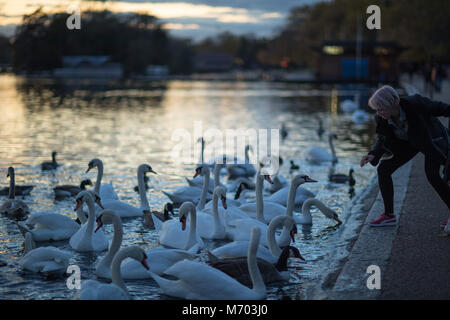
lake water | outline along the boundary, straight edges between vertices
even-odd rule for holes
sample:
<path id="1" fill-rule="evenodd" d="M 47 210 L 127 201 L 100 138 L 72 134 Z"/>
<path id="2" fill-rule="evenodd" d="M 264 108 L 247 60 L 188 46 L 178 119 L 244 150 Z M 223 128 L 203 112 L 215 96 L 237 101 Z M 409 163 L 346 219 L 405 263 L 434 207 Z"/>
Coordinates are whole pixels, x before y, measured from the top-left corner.
<path id="1" fill-rule="evenodd" d="M 136 206 L 140 204 L 138 194 L 132 189 L 137 185 L 136 170 L 141 163 L 150 164 L 159 175 L 150 175 L 148 195 L 151 208 L 160 210 L 168 200 L 161 190 L 171 192 L 186 184 L 184 177 L 193 177 L 197 155 L 193 155 L 191 164 L 174 161 L 172 153 L 179 142 L 171 136 L 178 130 L 183 129 L 192 134 L 192 147 L 196 144 L 195 123 L 201 123 L 203 130 L 212 129 L 279 129 L 283 122 L 288 130 L 288 137 L 280 142 L 280 154 L 284 161 L 279 173 L 290 180 L 297 172 L 290 172 L 289 160 L 294 160 L 301 170 L 320 182 L 303 186 L 316 193 L 316 197 L 340 214 L 343 221 L 350 198 L 348 186 L 328 183 L 328 164 L 313 166 L 307 164 L 303 152 L 308 146 L 316 145 L 328 148 L 326 133 L 321 140 L 317 134 L 318 118 L 322 119 L 325 129 L 335 131 L 338 137 L 334 144 L 339 161 L 336 167 L 336 173 L 347 173 L 351 167 L 355 169 L 356 194 L 367 186 L 375 172 L 372 167 L 359 168 L 360 157 L 369 150 L 374 140 L 374 126 L 371 121 L 363 125 L 355 125 L 351 117 L 340 112 L 332 93 L 332 87 L 317 87 L 301 84 L 258 82 L 170 81 L 149 83 L 137 82 L 94 82 L 74 81 L 62 83 L 54 80 L 26 79 L 11 75 L 0 75 L 0 87 L 2 123 L 0 127 L 0 186 L 8 186 L 7 168 L 12 165 L 16 171 L 16 184 L 35 184 L 32 194 L 23 198 L 33 212 L 46 210 L 74 217 L 74 199 L 55 201 L 52 188 L 59 184 L 78 184 L 82 179 L 89 178 L 95 182 L 96 170 L 86 173 L 87 165 L 92 158 L 101 158 L 104 164 L 104 181 L 111 181 L 120 199 Z M 66 288 L 66 279 L 47 280 L 40 276 L 22 271 L 17 263 L 22 254 L 23 237 L 14 222 L 1 215 L 0 220 L 0 258 L 8 264 L 0 269 L 0 299 L 74 299 L 77 291 Z M 313 227 L 299 228 L 295 244 L 309 263 L 301 264 L 291 259 L 291 281 L 281 286 L 283 293 L 293 299 L 304 299 L 306 290 L 314 286 L 324 271 L 323 264 L 330 251 L 347 243 L 339 236 L 340 228 L 329 228 L 336 224 L 313 209 Z M 122 246 L 136 244 L 146 249 L 159 243 L 156 231 L 143 228 L 141 218 L 123 220 L 125 232 Z M 84 254 L 73 251 L 67 241 L 51 244 L 73 252 L 70 263 L 80 265 L 82 279 L 95 279 L 95 265 L 107 252 Z M 167 299 L 153 280 L 125 281 L 134 299 Z M 58 151 L 57 160 L 63 165 L 55 171 L 43 173 L 39 163 L 50 159 L 52 150 Z M 268 300 L 281 298 L 280 286 L 268 286 Z M 205 152 L 209 152 L 219 145 L 215 142 L 206 145 Z M 206 246 L 213 248 L 224 243 L 208 241 Z M 107 237 L 112 237 L 112 226 L 105 226 Z M 226 183 L 226 175 L 221 182 Z"/>

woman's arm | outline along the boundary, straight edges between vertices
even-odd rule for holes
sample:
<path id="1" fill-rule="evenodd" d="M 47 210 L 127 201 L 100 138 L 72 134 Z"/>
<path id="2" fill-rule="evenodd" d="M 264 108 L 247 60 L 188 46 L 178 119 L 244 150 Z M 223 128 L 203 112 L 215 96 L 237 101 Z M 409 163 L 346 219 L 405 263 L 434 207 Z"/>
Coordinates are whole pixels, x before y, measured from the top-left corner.
<path id="1" fill-rule="evenodd" d="M 450 105 L 442 102 L 436 101 L 432 101 L 426 97 L 416 94 L 412 97 L 411 102 L 415 107 L 417 112 L 424 112 L 429 114 L 429 115 L 438 117 L 439 116 L 450 117 Z"/>

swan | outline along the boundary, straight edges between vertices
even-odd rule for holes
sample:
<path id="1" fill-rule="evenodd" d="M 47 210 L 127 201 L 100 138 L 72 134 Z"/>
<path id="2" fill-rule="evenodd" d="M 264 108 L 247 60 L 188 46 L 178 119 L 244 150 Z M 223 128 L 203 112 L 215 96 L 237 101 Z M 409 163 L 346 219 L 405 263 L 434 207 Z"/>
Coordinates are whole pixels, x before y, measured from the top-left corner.
<path id="1" fill-rule="evenodd" d="M 44 211 L 42 212 L 34 213 L 23 223 L 19 223 L 19 227 L 26 232 L 31 234 L 34 241 L 60 241 L 68 239 L 80 229 L 80 225 L 69 217 L 64 215 Z"/>
<path id="2" fill-rule="evenodd" d="M 287 182 L 286 178 L 281 175 L 277 174 L 272 180 L 273 183 L 271 184 L 266 181 L 264 181 L 264 190 L 265 190 L 271 193 L 274 193 L 288 185 L 288 180 Z"/>
<path id="3" fill-rule="evenodd" d="M 337 213 L 333 210 L 325 205 L 324 203 L 319 200 L 315 198 L 311 199 L 309 199 L 305 201 L 302 207 L 302 213 L 300 216 L 296 216 L 295 219 L 296 219 L 296 223 L 303 224 L 312 224 L 312 218 L 311 214 L 310 209 L 312 205 L 316 206 L 326 217 L 334 220 L 339 223 L 338 224 L 338 225 L 342 224 L 342 222 L 339 218 Z"/>
<path id="4" fill-rule="evenodd" d="M 94 227 L 95 213 L 94 200 L 89 191 L 82 191 L 77 195 L 76 200 L 76 204 L 75 211 L 84 204 L 85 202 L 88 208 L 88 214 L 89 214 L 87 222 L 83 224 L 77 232 L 73 234 L 69 241 L 70 246 L 75 250 L 80 252 L 93 251 L 102 251 L 108 249 L 108 241 L 104 234 L 102 230 L 99 232 L 94 233 Z M 101 208 L 101 204 L 98 197 L 95 201 Z"/>
<path id="5" fill-rule="evenodd" d="M 208 166 L 204 165 L 196 168 L 194 178 L 195 178 L 199 175 L 203 176 L 205 180 L 202 189 L 197 187 L 185 186 L 178 189 L 174 192 L 170 193 L 163 191 L 161 192 L 164 194 L 175 204 L 181 204 L 188 201 L 196 204 L 200 204 L 200 202 L 203 202 L 203 207 L 205 202 L 211 200 L 211 196 L 207 191 L 209 187 L 210 173 Z"/>
<path id="6" fill-rule="evenodd" d="M 111 264 L 114 257 L 119 250 L 123 239 L 123 228 L 120 217 L 113 211 L 105 209 L 101 212 L 97 219 L 97 227 L 95 231 L 96 233 L 104 224 L 113 224 L 114 234 L 112 242 L 107 254 L 105 256 L 96 267 L 96 276 L 104 278 L 111 278 Z M 196 256 L 184 250 L 174 249 L 164 249 L 160 247 L 155 247 L 145 252 L 148 259 L 152 261 L 150 265 L 149 270 L 157 274 L 161 274 L 168 268 L 175 263 L 183 259 L 191 259 Z M 123 279 L 139 279 L 152 278 L 149 272 L 137 261 L 130 259 L 126 259 L 121 265 L 120 269 Z"/>
<path id="7" fill-rule="evenodd" d="M 292 246 L 288 246 L 283 248 L 282 252 L 275 264 L 268 262 L 265 260 L 257 258 L 257 264 L 262 276 L 265 285 L 273 283 L 286 282 L 290 280 L 290 274 L 288 270 L 287 263 L 289 257 L 294 257 L 305 261 L 298 249 Z M 248 270 L 247 257 L 245 256 L 234 258 L 219 259 L 210 254 L 210 258 L 209 265 L 221 271 L 237 280 L 242 284 L 247 286 L 251 286 L 251 278 Z"/>
<path id="8" fill-rule="evenodd" d="M 291 187 L 287 186 L 274 193 L 270 196 L 264 199 L 265 202 L 269 202 L 276 203 L 286 206 L 288 202 L 290 189 Z M 302 187 L 298 187 L 296 190 L 295 196 L 293 201 L 295 206 L 302 205 L 305 200 L 309 198 L 315 197 L 315 194 L 308 190 Z M 308 180 L 301 183 L 310 182 L 316 182 L 315 180 L 311 181 Z M 290 185 L 292 186 L 292 180 Z"/>
<path id="9" fill-rule="evenodd" d="M 121 217 L 135 217 L 144 215 L 144 210 L 150 210 L 149 205 L 146 194 L 143 177 L 146 172 L 157 173 L 147 164 L 141 164 L 137 170 L 137 176 L 141 203 L 141 207 L 135 207 L 123 201 L 115 199 L 102 199 L 102 204 L 105 209 L 109 209 L 113 210 Z M 97 213 L 101 209 L 97 208 Z"/>
<path id="10" fill-rule="evenodd" d="M 25 196 L 30 194 L 34 187 L 34 185 L 15 185 L 15 196 Z M 0 189 L 0 195 L 9 195 L 9 187 L 5 187 Z"/>
<path id="11" fill-rule="evenodd" d="M 350 186 L 354 186 L 356 181 L 355 180 L 353 176 L 354 170 L 351 168 L 348 175 L 342 174 L 335 174 L 334 172 L 334 168 L 333 166 L 330 170 L 328 177 L 330 182 L 339 183 L 348 183 Z"/>
<path id="12" fill-rule="evenodd" d="M 69 264 L 69 260 L 72 256 L 71 252 L 64 251 L 51 246 L 35 248 L 35 244 L 33 242 L 31 233 L 27 233 L 25 237 L 25 254 L 19 261 L 19 265 L 24 269 L 32 272 L 45 274 L 47 276 L 60 276 L 65 273 Z"/>
<path id="13" fill-rule="evenodd" d="M 333 143 L 333 139 L 337 139 L 337 135 L 334 133 L 330 133 L 329 136 L 329 143 L 332 154 L 330 154 L 327 150 L 323 148 L 318 146 L 314 146 L 308 147 L 305 151 L 306 155 L 306 159 L 308 163 L 314 165 L 318 165 L 322 163 L 323 162 L 331 161 L 333 163 L 337 163 L 338 161 L 335 151 Z"/>
<path id="14" fill-rule="evenodd" d="M 164 272 L 168 275 L 177 277 L 179 280 L 169 280 L 152 273 L 153 278 L 157 282 L 164 294 L 180 298 L 188 299 L 211 300 L 250 300 L 265 299 L 267 296 L 266 287 L 263 280 L 256 261 L 256 252 L 258 247 L 261 231 L 255 226 L 251 231 L 251 243 L 249 247 L 247 260 L 250 276 L 252 280 L 252 289 L 243 285 L 236 280 L 222 272 L 208 265 L 193 261 L 187 260 L 180 261 Z"/>
<path id="15" fill-rule="evenodd" d="M 211 239 L 225 239 L 226 236 L 224 224 L 220 221 L 218 209 L 218 198 L 220 197 L 222 202 L 223 208 L 227 210 L 226 196 L 226 192 L 224 188 L 218 185 L 214 190 L 212 202 L 212 215 L 209 214 L 202 211 L 197 211 L 197 227 L 198 233 L 202 238 Z"/>
<path id="16" fill-rule="evenodd" d="M 48 170 L 52 170 L 57 169 L 57 167 L 61 165 L 56 162 L 56 157 L 57 153 L 58 152 L 54 151 L 52 153 L 52 161 L 50 162 L 46 161 L 41 163 L 41 168 L 43 171 Z"/>
<path id="17" fill-rule="evenodd" d="M 93 158 L 88 164 L 88 170 L 87 168 L 86 173 L 88 172 L 95 167 L 97 167 L 98 173 L 97 172 L 97 177 L 94 189 L 96 193 L 100 196 L 102 200 L 111 199 L 119 200 L 118 199 L 118 197 L 111 183 L 109 184 L 101 184 L 101 182 L 103 175 L 103 163 L 100 159 L 96 158 Z"/>
<path id="18" fill-rule="evenodd" d="M 153 218 L 155 225 L 155 229 L 157 230 L 159 237 L 159 243 L 166 247 L 186 250 L 191 249 L 195 251 L 204 247 L 204 243 L 203 241 L 197 232 L 197 225 L 196 206 L 191 202 L 184 202 L 179 209 L 179 220 L 173 219 L 166 221 L 163 223 L 156 218 Z M 186 218 L 188 214 L 190 222 L 188 228 L 186 228 Z"/>
<path id="19" fill-rule="evenodd" d="M 11 218 L 14 218 L 18 220 L 23 220 L 30 212 L 29 208 L 25 202 L 20 200 L 15 200 L 15 175 L 13 167 L 9 167 L 7 175 L 10 179 L 9 194 L 8 198 L 0 207 L 0 213 L 4 214 Z"/>
<path id="20" fill-rule="evenodd" d="M 240 159 L 235 159 L 234 164 L 230 165 L 227 166 L 228 176 L 230 179 L 234 179 L 240 177 L 251 177 L 255 175 L 256 174 L 256 170 L 253 165 L 249 162 L 249 157 L 248 152 L 251 148 L 251 146 L 250 145 L 246 145 L 245 150 L 245 161 L 239 160 Z"/>
<path id="21" fill-rule="evenodd" d="M 131 246 L 122 249 L 115 255 L 112 261 L 111 271 L 112 277 L 112 283 L 108 284 L 103 283 L 93 280 L 88 280 L 83 282 L 82 285 L 80 297 L 81 300 L 129 300 L 131 297 L 123 281 L 121 274 L 121 263 L 128 257 L 140 262 L 147 270 L 149 268 L 147 264 L 147 257 L 143 249 L 137 246 Z"/>
<path id="22" fill-rule="evenodd" d="M 165 221 L 172 219 L 169 215 L 169 211 L 173 215 L 174 214 L 173 205 L 170 203 L 166 203 L 164 206 L 163 211 L 162 213 L 158 211 L 153 210 L 155 211 L 144 210 L 144 219 L 143 223 L 144 227 L 150 228 L 153 229 L 155 228 L 153 219 L 152 215 L 156 216 L 157 219 L 164 222 Z"/>
<path id="23" fill-rule="evenodd" d="M 294 236 L 297 232 L 297 230 L 294 219 L 287 215 L 274 217 L 270 223 L 266 233 L 267 243 L 269 249 L 261 245 L 258 246 L 257 257 L 273 264 L 277 263 L 277 261 L 282 251 L 276 241 L 275 235 L 276 227 L 283 226 L 290 231 L 290 235 L 293 243 L 295 241 Z M 249 240 L 243 240 L 241 241 L 236 241 L 226 244 L 211 251 L 213 255 L 219 258 L 230 258 L 246 256 L 248 251 L 249 244 Z"/>
<path id="24" fill-rule="evenodd" d="M 86 190 L 86 185 L 88 185 L 92 186 L 92 182 L 90 179 L 86 179 L 82 181 L 81 182 L 79 186 L 73 185 L 63 185 L 57 186 L 53 188 L 54 192 L 56 198 L 61 199 L 59 198 L 71 197 L 75 196 L 80 192 L 84 190 Z"/>

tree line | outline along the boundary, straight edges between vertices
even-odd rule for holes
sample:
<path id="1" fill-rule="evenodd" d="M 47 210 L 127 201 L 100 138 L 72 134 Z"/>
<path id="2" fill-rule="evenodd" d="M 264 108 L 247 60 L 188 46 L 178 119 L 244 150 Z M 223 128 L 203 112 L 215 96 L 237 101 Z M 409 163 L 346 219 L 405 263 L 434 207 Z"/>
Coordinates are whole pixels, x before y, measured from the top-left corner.
<path id="1" fill-rule="evenodd" d="M 319 53 L 313 49 L 326 40 L 355 40 L 359 22 L 361 26 L 363 40 L 396 41 L 405 49 L 400 57 L 400 62 L 405 65 L 420 65 L 431 61 L 450 64 L 450 18 L 450 7 L 445 0 L 422 1 L 418 0 L 331 0 L 292 8 L 285 23 L 273 38 L 259 38 L 252 34 L 240 35 L 225 32 L 195 44 L 189 39 L 181 39 L 170 36 L 157 17 L 144 13 L 116 14 L 106 10 L 98 11 L 87 11 L 82 13 L 83 27 L 79 30 L 70 30 L 66 27 L 67 13 L 48 14 L 39 9 L 29 15 L 24 15 L 22 24 L 17 27 L 13 40 L 0 35 L 0 64 L 10 62 L 16 71 L 32 72 L 57 68 L 62 65 L 62 57 L 68 55 L 109 55 L 113 61 L 122 63 L 126 75 L 142 73 L 147 65 L 167 65 L 173 74 L 188 74 L 195 71 L 195 58 L 197 54 L 208 52 L 227 53 L 233 56 L 236 67 L 243 69 L 285 67 L 295 68 L 304 66 L 313 68 L 317 65 Z M 370 30 L 365 27 L 367 6 L 377 4 L 381 9 L 381 30 Z"/>

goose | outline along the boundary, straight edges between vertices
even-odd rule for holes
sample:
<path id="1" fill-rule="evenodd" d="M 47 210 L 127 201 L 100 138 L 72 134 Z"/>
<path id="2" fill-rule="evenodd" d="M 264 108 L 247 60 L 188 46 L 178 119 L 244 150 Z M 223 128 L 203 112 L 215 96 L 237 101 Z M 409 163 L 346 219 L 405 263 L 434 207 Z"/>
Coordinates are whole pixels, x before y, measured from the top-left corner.
<path id="1" fill-rule="evenodd" d="M 355 180 L 353 176 L 354 170 L 351 168 L 348 175 L 342 174 L 335 174 L 334 171 L 334 167 L 331 167 L 330 170 L 328 177 L 330 182 L 339 183 L 347 183 L 351 186 L 354 186 L 355 184 Z"/>
<path id="2" fill-rule="evenodd" d="M 205 264 L 194 261 L 186 260 L 181 261 L 175 264 L 166 271 L 165 274 L 178 278 L 178 280 L 169 280 L 152 273 L 152 275 L 164 294 L 185 299 L 214 300 L 252 300 L 265 299 L 267 296 L 266 288 L 257 264 L 256 257 L 261 231 L 255 226 L 251 231 L 251 243 L 249 247 L 247 258 L 248 267 L 252 283 L 252 289 L 243 285 L 233 278 L 219 270 Z"/>
<path id="3" fill-rule="evenodd" d="M 80 225 L 72 219 L 70 217 L 60 214 L 43 211 L 31 215 L 24 223 L 19 223 L 19 227 L 23 233 L 29 232 L 32 236 L 33 240 L 38 242 L 45 241 L 60 241 L 69 239 L 80 229 Z"/>
<path id="4" fill-rule="evenodd" d="M 88 185 L 92 186 L 92 181 L 89 179 L 84 179 L 86 180 L 82 180 L 79 186 L 73 185 L 63 185 L 57 186 L 53 188 L 54 192 L 56 198 L 61 199 L 59 198 L 71 197 L 75 196 L 80 192 L 84 190 L 86 190 L 86 185 Z"/>
<path id="5" fill-rule="evenodd" d="M 34 185 L 15 185 L 15 196 L 25 196 L 30 194 L 34 187 Z M 6 196 L 4 195 L 9 195 L 9 187 L 5 187 L 0 189 L 0 195 Z"/>
<path id="6" fill-rule="evenodd" d="M 290 280 L 290 274 L 288 270 L 287 263 L 289 257 L 294 257 L 305 261 L 298 249 L 292 246 L 288 246 L 283 248 L 282 252 L 275 264 L 271 263 L 257 257 L 257 264 L 262 276 L 263 280 L 266 285 L 273 283 L 286 282 Z M 249 287 L 252 284 L 250 275 L 248 269 L 247 257 L 245 256 L 240 257 L 219 259 L 210 254 L 209 253 L 210 260 L 208 264 L 217 269 L 232 277 L 244 285 Z"/>
<path id="7" fill-rule="evenodd" d="M 251 148 L 252 149 L 250 145 L 246 145 L 245 150 L 245 161 L 239 160 L 241 159 L 235 159 L 233 162 L 236 164 L 228 165 L 227 167 L 228 175 L 229 179 L 234 179 L 240 177 L 252 177 L 256 174 L 256 170 L 253 165 L 249 162 L 249 157 L 248 152 Z"/>
<path id="8" fill-rule="evenodd" d="M 358 107 L 357 103 L 355 101 L 348 99 L 346 99 L 340 103 L 340 107 L 343 112 L 346 113 L 353 113 Z"/>
<path id="9" fill-rule="evenodd" d="M 144 219 L 143 223 L 144 227 L 150 228 L 153 229 L 155 228 L 152 215 L 156 216 L 157 219 L 164 222 L 165 221 L 172 219 L 169 214 L 169 211 L 173 216 L 174 212 L 173 205 L 170 203 L 166 203 L 164 206 L 163 211 L 162 213 L 154 210 L 150 212 L 149 210 L 144 210 Z"/>
<path id="10" fill-rule="evenodd" d="M 155 229 L 157 230 L 159 237 L 159 243 L 166 247 L 177 249 L 190 250 L 195 251 L 204 247 L 204 243 L 203 241 L 197 232 L 197 225 L 196 206 L 191 202 L 184 202 L 179 209 L 179 220 L 173 219 L 166 221 L 163 224 L 158 218 L 153 218 L 155 225 Z M 186 221 L 189 214 L 189 224 L 187 229 L 186 227 Z"/>
<path id="11" fill-rule="evenodd" d="M 110 209 L 115 211 L 121 218 L 128 217 L 138 217 L 144 215 L 144 210 L 150 210 L 149 205 L 146 194 L 143 177 L 146 172 L 157 173 L 147 164 L 141 164 L 137 170 L 137 175 L 141 205 L 140 207 L 135 207 L 123 201 L 115 199 L 108 199 L 102 200 L 102 204 L 105 209 Z M 101 211 L 97 207 L 97 212 Z"/>
<path id="12" fill-rule="evenodd" d="M 298 217 L 297 215 L 296 218 L 296 223 L 303 224 L 312 224 L 312 218 L 311 214 L 310 209 L 312 205 L 316 206 L 326 217 L 334 220 L 339 223 L 338 224 L 338 225 L 342 224 L 342 222 L 339 218 L 337 213 L 333 210 L 325 205 L 324 203 L 319 200 L 315 198 L 311 199 L 309 199 L 305 201 L 302 207 L 302 214 Z"/>
<path id="13" fill-rule="evenodd" d="M 94 189 L 96 193 L 100 196 L 102 200 L 111 199 L 119 200 L 117 194 L 114 190 L 112 183 L 108 184 L 101 184 L 101 182 L 103 175 L 103 163 L 100 159 L 96 158 L 93 158 L 88 164 L 88 170 L 87 168 L 86 173 L 88 172 L 95 167 L 97 167 L 98 172 Z"/>
<path id="14" fill-rule="evenodd" d="M 140 263 L 148 270 L 149 268 L 147 264 L 147 257 L 143 249 L 137 246 L 131 246 L 122 249 L 114 256 L 111 267 L 112 283 L 108 284 L 102 283 L 95 280 L 91 280 L 83 281 L 81 290 L 80 299 L 83 300 L 128 300 L 132 298 L 128 291 L 121 275 L 121 263 L 127 258 L 132 258 Z"/>
<path id="15" fill-rule="evenodd" d="M 50 162 L 46 161 L 41 163 L 41 168 L 43 171 L 50 170 L 58 169 L 56 168 L 61 165 L 56 162 L 56 157 L 57 153 L 58 152 L 54 151 L 52 153 L 52 161 Z"/>
<path id="16" fill-rule="evenodd" d="M 15 200 L 15 175 L 13 167 L 9 167 L 7 175 L 10 179 L 9 194 L 8 198 L 0 207 L 0 213 L 4 214 L 11 218 L 19 220 L 23 220 L 30 212 L 29 208 L 25 202 L 20 200 Z"/>
<path id="17" fill-rule="evenodd" d="M 72 256 L 71 252 L 64 251 L 52 246 L 42 247 L 35 248 L 31 233 L 26 233 L 25 238 L 25 255 L 19 260 L 19 264 L 22 268 L 22 269 L 37 273 L 41 273 L 47 276 L 60 276 L 65 273 L 69 264 L 69 260 Z"/>
<path id="18" fill-rule="evenodd" d="M 308 147 L 305 151 L 306 156 L 306 160 L 309 164 L 314 165 L 318 165 L 322 163 L 323 162 L 331 161 L 333 164 L 338 162 L 333 143 L 333 139 L 337 139 L 337 135 L 334 133 L 330 133 L 329 136 L 329 143 L 332 154 L 330 154 L 327 150 L 323 148 L 318 146 L 314 146 Z"/>
<path id="19" fill-rule="evenodd" d="M 119 250 L 123 239 L 123 226 L 120 218 L 114 211 L 106 209 L 101 212 L 97 219 L 97 226 L 95 232 L 97 232 L 104 224 L 113 224 L 114 232 L 113 239 L 109 248 L 108 252 L 96 267 L 96 274 L 98 277 L 111 279 L 111 264 L 114 257 Z M 166 249 L 159 247 L 155 247 L 144 252 L 151 262 L 149 270 L 157 274 L 161 274 L 168 268 L 175 263 L 183 259 L 192 259 L 196 256 L 186 251 L 177 249 Z M 152 278 L 149 272 L 137 261 L 130 259 L 126 259 L 121 265 L 121 274 L 124 279 L 141 279 Z"/>
<path id="20" fill-rule="evenodd" d="M 108 249 L 108 241 L 101 229 L 99 232 L 94 233 L 94 229 L 95 211 L 94 199 L 89 191 L 83 191 L 78 194 L 76 198 L 76 202 L 75 211 L 84 204 L 85 202 L 88 208 L 88 214 L 89 214 L 87 222 L 83 224 L 77 232 L 73 234 L 69 241 L 70 246 L 76 251 L 80 252 L 93 251 L 102 251 Z M 103 207 L 98 197 L 96 197 L 95 202 L 101 207 Z"/>
<path id="21" fill-rule="evenodd" d="M 174 192 L 170 193 L 163 191 L 161 192 L 164 194 L 175 204 L 181 204 L 185 202 L 191 202 L 195 204 L 200 204 L 201 208 L 207 201 L 211 200 L 211 196 L 208 192 L 209 184 L 210 176 L 209 178 L 210 173 L 209 169 L 207 165 L 203 165 L 196 168 L 194 178 L 201 175 L 205 178 L 204 183 L 202 189 L 197 187 L 187 186 L 182 187 L 178 189 Z"/>
<path id="22" fill-rule="evenodd" d="M 218 209 L 218 198 L 220 197 L 222 202 L 223 208 L 227 210 L 226 196 L 226 192 L 224 188 L 218 185 L 214 190 L 212 202 L 212 215 L 209 214 L 202 211 L 197 211 L 197 227 L 198 233 L 202 238 L 209 239 L 225 239 L 226 236 L 224 223 L 220 221 Z"/>
<path id="23" fill-rule="evenodd" d="M 275 232 L 277 227 L 282 226 L 286 227 L 286 229 L 290 230 L 290 235 L 293 243 L 295 241 L 294 236 L 297 232 L 297 230 L 294 219 L 286 214 L 281 216 L 278 216 L 272 219 L 267 229 L 266 236 L 269 250 L 264 246 L 260 244 L 257 253 L 257 257 L 270 263 L 275 264 L 280 256 L 281 252 L 280 246 L 276 243 Z M 211 251 L 211 254 L 218 258 L 232 258 L 246 256 L 248 251 L 249 244 L 249 240 L 243 240 L 241 241 L 236 241 L 228 243 Z"/>

